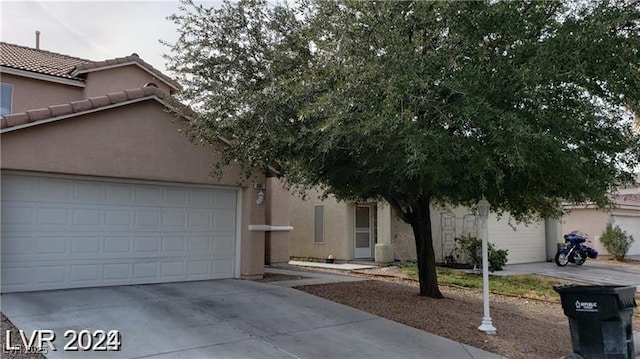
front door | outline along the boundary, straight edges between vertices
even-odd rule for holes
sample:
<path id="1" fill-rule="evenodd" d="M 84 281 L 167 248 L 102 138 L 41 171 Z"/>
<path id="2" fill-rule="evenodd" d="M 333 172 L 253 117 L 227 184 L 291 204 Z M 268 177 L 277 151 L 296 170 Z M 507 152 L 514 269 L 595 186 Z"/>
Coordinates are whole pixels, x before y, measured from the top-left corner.
<path id="1" fill-rule="evenodd" d="M 355 245 L 354 258 L 372 258 L 373 226 L 372 205 L 357 205 L 355 208 Z"/>

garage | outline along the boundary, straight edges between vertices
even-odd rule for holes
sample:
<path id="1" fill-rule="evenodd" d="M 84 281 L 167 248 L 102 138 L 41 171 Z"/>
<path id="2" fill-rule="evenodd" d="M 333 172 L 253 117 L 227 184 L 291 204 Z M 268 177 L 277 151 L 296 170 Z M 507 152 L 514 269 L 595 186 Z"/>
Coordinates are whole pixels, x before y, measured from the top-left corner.
<path id="1" fill-rule="evenodd" d="M 491 214 L 488 223 L 489 241 L 495 245 L 499 249 L 504 249 L 508 250 L 508 264 L 539 262 L 546 261 L 546 242 L 544 221 L 536 221 L 528 225 L 522 224 L 518 224 L 512 219 L 507 216 L 499 218 L 494 214 Z"/>
<path id="2" fill-rule="evenodd" d="M 613 218 L 614 223 L 617 225 L 629 235 L 633 236 L 634 240 L 626 255 L 640 255 L 640 216 L 634 216 L 614 215 Z"/>
<path id="3" fill-rule="evenodd" d="M 105 180 L 101 178 L 40 175 L 13 173 L 2 173 L 2 240 L 1 265 L 2 293 L 69 288 L 230 278 L 240 275 L 236 271 L 238 239 L 237 190 L 233 188 L 136 181 Z"/>

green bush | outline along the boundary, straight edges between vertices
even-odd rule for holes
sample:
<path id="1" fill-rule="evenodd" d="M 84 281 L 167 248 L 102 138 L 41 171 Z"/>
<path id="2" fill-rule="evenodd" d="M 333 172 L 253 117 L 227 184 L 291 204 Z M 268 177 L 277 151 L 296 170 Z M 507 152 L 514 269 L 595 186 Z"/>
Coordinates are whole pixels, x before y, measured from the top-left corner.
<path id="1" fill-rule="evenodd" d="M 606 230 L 602 233 L 600 240 L 605 248 L 614 259 L 619 260 L 623 260 L 625 256 L 631 245 L 634 241 L 633 237 L 629 235 L 618 226 L 612 226 L 611 224 L 607 224 Z"/>
<path id="2" fill-rule="evenodd" d="M 466 253 L 470 263 L 479 268 L 482 266 L 482 240 L 469 234 L 465 236 L 456 238 L 455 241 L 459 244 L 461 249 Z M 502 270 L 507 261 L 508 250 L 496 249 L 492 243 L 488 243 L 488 248 L 489 270 L 492 272 Z"/>

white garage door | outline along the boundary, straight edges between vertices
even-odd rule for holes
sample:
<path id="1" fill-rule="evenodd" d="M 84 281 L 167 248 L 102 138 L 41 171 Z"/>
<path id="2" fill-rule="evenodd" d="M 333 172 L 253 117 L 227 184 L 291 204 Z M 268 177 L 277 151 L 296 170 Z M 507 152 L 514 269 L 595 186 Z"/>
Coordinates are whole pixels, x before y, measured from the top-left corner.
<path id="1" fill-rule="evenodd" d="M 488 224 L 489 238 L 489 242 L 493 243 L 498 249 L 508 249 L 508 264 L 539 262 L 546 261 L 546 252 L 545 229 L 544 222 L 536 222 L 527 226 L 523 224 L 515 226 L 515 230 L 510 226 L 508 216 L 504 216 L 498 221 L 496 214 L 491 214 Z"/>
<path id="2" fill-rule="evenodd" d="M 626 255 L 640 255 L 640 217 L 628 216 L 621 216 L 615 215 L 615 223 L 623 230 L 627 232 L 627 234 L 632 235 L 635 241 L 632 244 Z"/>
<path id="3" fill-rule="evenodd" d="M 108 182 L 91 180 L 2 174 L 1 292 L 9 292 L 84 287 L 226 278 L 234 277 L 236 244 L 236 190 L 149 184 Z"/>

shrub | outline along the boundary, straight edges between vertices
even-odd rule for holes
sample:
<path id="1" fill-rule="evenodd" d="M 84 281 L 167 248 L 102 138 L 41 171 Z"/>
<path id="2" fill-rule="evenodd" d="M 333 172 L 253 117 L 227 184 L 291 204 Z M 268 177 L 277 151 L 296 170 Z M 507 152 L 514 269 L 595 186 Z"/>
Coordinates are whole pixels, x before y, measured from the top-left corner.
<path id="1" fill-rule="evenodd" d="M 618 226 L 612 226 L 611 224 L 607 224 L 606 230 L 602 233 L 600 240 L 605 248 L 613 258 L 620 261 L 624 259 L 625 256 L 631 245 L 634 241 L 633 237 L 629 235 Z"/>
<path id="2" fill-rule="evenodd" d="M 469 234 L 465 236 L 456 238 L 455 241 L 459 244 L 461 249 L 466 253 L 470 263 L 478 267 L 482 267 L 482 240 Z M 492 243 L 488 243 L 488 248 L 489 270 L 492 272 L 502 270 L 503 266 L 507 263 L 508 250 L 496 249 Z"/>

